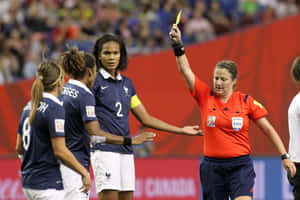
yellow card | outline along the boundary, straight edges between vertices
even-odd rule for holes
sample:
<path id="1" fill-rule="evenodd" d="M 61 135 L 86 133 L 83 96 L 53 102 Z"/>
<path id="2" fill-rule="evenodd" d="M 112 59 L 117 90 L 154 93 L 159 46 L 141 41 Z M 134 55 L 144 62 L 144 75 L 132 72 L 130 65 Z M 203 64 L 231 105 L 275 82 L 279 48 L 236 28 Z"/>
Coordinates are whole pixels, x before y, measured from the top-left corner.
<path id="1" fill-rule="evenodd" d="M 174 24 L 178 25 L 179 24 L 182 12 L 182 10 L 180 10 L 178 14 L 176 19 L 176 23 Z"/>

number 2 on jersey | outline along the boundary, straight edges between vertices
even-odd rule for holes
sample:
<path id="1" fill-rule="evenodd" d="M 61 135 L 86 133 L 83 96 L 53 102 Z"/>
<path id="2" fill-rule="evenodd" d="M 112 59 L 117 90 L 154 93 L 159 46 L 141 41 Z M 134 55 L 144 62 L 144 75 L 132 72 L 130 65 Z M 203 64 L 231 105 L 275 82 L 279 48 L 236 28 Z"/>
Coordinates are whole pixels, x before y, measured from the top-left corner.
<path id="1" fill-rule="evenodd" d="M 25 150 L 27 151 L 29 147 L 30 143 L 30 130 L 31 128 L 29 122 L 29 117 L 28 117 L 24 120 L 23 127 L 22 131 L 23 131 L 22 137 L 22 141 L 24 149 Z"/>
<path id="2" fill-rule="evenodd" d="M 122 105 L 121 102 L 117 101 L 119 102 L 116 102 L 115 107 L 117 107 L 118 110 L 116 115 L 118 116 L 116 117 L 121 117 L 125 116 L 121 113 L 122 109 Z"/>

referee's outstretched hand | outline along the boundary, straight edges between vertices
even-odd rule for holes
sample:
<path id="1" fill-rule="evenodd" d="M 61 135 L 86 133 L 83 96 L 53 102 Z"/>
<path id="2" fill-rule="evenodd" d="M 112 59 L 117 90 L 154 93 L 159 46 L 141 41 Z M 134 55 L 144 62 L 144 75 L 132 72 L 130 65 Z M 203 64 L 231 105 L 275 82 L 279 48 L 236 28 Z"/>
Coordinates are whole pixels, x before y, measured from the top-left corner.
<path id="1" fill-rule="evenodd" d="M 176 24 L 173 24 L 173 25 L 169 33 L 169 35 L 173 43 L 181 43 L 181 32 Z"/>
<path id="2" fill-rule="evenodd" d="M 153 141 L 153 139 L 156 135 L 155 133 L 151 132 L 144 132 L 140 134 L 139 134 L 136 136 L 132 138 L 132 145 L 136 145 L 141 144 L 147 141 Z"/>
<path id="3" fill-rule="evenodd" d="M 182 134 L 192 136 L 196 135 L 201 136 L 203 136 L 203 131 L 201 130 L 199 130 L 199 126 L 197 125 L 193 126 L 184 126 L 182 129 Z"/>
<path id="4" fill-rule="evenodd" d="M 291 177 L 294 177 L 296 173 L 296 167 L 294 163 L 289 159 L 285 159 L 281 162 L 283 162 L 283 166 L 287 172 Z"/>

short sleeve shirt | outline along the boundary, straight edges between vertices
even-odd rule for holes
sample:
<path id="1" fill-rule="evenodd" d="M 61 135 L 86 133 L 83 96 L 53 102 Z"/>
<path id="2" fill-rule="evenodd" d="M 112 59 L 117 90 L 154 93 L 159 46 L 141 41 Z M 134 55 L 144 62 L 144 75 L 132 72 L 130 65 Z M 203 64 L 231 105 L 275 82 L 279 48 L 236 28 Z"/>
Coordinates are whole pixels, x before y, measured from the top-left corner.
<path id="1" fill-rule="evenodd" d="M 92 92 L 94 93 L 96 102 L 96 115 L 100 124 L 101 129 L 107 132 L 120 136 L 130 136 L 129 121 L 129 115 L 131 107 L 131 101 L 132 97 L 136 95 L 136 91 L 132 81 L 128 78 L 119 74 L 119 72 L 116 78 L 117 79 L 113 79 L 108 72 L 101 68 L 98 73 L 94 84 L 92 88 Z M 97 150 L 129 154 L 133 153 L 132 147 L 128 145 L 118 145 L 102 143 L 93 145 L 93 150 Z"/>
<path id="2" fill-rule="evenodd" d="M 90 136 L 85 127 L 85 123 L 89 121 L 98 121 L 95 112 L 95 98 L 92 92 L 82 82 L 72 79 L 70 79 L 66 85 L 65 83 L 61 97 L 65 111 L 66 117 L 65 129 L 66 135 L 66 144 L 70 151 L 72 152 L 79 162 L 89 170 L 90 162 Z"/>
<path id="3" fill-rule="evenodd" d="M 208 86 L 195 77 L 195 82 L 194 89 L 191 93 L 199 105 L 202 119 L 202 127 L 204 131 L 204 155 L 219 158 L 230 158 L 250 154 L 251 150 L 248 139 L 249 120 L 251 119 L 255 121 L 267 115 L 267 110 L 250 96 L 237 92 L 233 92 L 227 103 L 222 102 Z"/>
<path id="4" fill-rule="evenodd" d="M 59 168 L 59 162 L 53 151 L 51 139 L 57 137 L 65 137 L 64 128 L 65 113 L 60 101 L 54 96 L 48 93 L 44 93 L 43 98 L 36 112 L 35 117 L 31 126 L 29 122 L 29 110 L 32 109 L 28 107 L 23 111 L 18 131 L 22 138 L 22 143 L 24 150 L 24 159 L 21 166 L 22 182 L 23 187 L 26 188 L 42 190 L 47 189 L 63 189 L 61 174 Z"/>

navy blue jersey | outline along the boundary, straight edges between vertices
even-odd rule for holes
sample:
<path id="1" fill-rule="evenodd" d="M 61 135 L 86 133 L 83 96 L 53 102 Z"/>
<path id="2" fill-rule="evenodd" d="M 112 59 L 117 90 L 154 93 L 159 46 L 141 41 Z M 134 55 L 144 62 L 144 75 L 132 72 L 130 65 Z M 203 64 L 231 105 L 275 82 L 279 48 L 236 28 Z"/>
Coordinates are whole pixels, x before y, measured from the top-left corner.
<path id="1" fill-rule="evenodd" d="M 119 74 L 118 73 L 117 77 L 115 81 L 108 72 L 101 68 L 98 73 L 94 84 L 92 90 L 95 96 L 96 102 L 96 115 L 99 121 L 101 129 L 103 130 L 119 136 L 130 136 L 129 123 L 129 116 L 131 100 L 132 96 L 136 95 L 136 91 L 130 79 Z M 93 146 L 93 150 L 100 150 L 105 151 L 116 152 L 126 154 L 133 154 L 132 146 L 117 145 L 102 143 Z"/>
<path id="2" fill-rule="evenodd" d="M 89 171 L 90 155 L 90 147 L 89 143 L 90 139 L 90 136 L 85 128 L 84 124 L 89 121 L 97 121 L 97 118 L 95 114 L 95 98 L 93 94 L 82 82 L 75 80 L 71 79 L 63 88 L 63 92 L 61 96 L 61 100 L 63 100 L 63 105 L 65 110 L 66 118 L 65 128 L 66 138 L 66 142 L 67 146 L 81 164 Z"/>
<path id="3" fill-rule="evenodd" d="M 18 133 L 22 136 L 22 144 L 24 151 L 24 159 L 21 166 L 22 184 L 24 188 L 36 189 L 40 190 L 47 189 L 63 189 L 62 183 L 62 179 L 59 167 L 60 163 L 55 155 L 52 147 L 51 138 L 60 136 L 65 137 L 64 128 L 65 113 L 61 103 L 54 95 L 47 93 L 43 93 L 43 98 L 37 110 L 32 126 L 30 126 L 29 120 L 29 116 L 31 105 L 27 104 L 23 110 L 18 129 Z"/>

